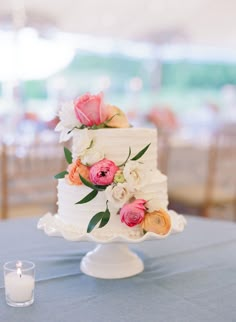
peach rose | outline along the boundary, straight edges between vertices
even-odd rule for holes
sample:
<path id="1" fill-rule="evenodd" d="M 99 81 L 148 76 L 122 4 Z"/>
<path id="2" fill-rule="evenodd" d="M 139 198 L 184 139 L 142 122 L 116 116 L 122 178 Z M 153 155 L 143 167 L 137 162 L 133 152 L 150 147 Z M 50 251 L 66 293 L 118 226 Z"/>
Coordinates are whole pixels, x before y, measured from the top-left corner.
<path id="1" fill-rule="evenodd" d="M 66 179 L 69 184 L 74 185 L 81 185 L 83 184 L 80 179 L 79 174 L 87 180 L 89 180 L 89 168 L 81 163 L 80 159 L 77 159 L 76 162 L 73 163 L 68 166 L 68 170 L 69 174 L 65 176 Z"/>
<path id="2" fill-rule="evenodd" d="M 141 224 L 141 226 L 144 230 L 149 232 L 153 232 L 160 235 L 167 235 L 171 228 L 171 219 L 166 210 L 160 209 L 161 210 L 157 210 L 150 213 L 146 213 L 143 220 Z"/>
<path id="3" fill-rule="evenodd" d="M 103 93 L 100 93 L 96 95 L 92 95 L 88 93 L 78 98 L 74 101 L 74 109 L 76 116 L 80 123 L 81 123 L 86 126 L 90 127 L 94 125 L 98 125 L 102 123 L 107 119 L 107 115 L 106 106 L 104 105 L 103 98 Z"/>
<path id="4" fill-rule="evenodd" d="M 125 114 L 122 110 L 115 106 L 111 105 L 107 105 L 107 112 L 108 114 L 106 123 L 108 127 L 115 128 L 129 128 L 130 126 L 127 118 Z M 110 118 L 110 122 L 109 120 Z"/>

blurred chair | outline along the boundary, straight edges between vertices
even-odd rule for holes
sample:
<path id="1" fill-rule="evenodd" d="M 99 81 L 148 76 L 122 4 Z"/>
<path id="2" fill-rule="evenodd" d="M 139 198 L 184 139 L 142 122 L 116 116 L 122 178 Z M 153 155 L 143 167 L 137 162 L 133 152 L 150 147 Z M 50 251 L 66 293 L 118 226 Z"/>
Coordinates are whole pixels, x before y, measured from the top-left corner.
<path id="1" fill-rule="evenodd" d="M 39 140 L 35 141 L 26 145 L 22 142 L 9 144 L 9 145 L 3 143 L 1 147 L 1 182 L 2 190 L 0 218 L 5 219 L 10 217 L 42 214 L 48 211 L 56 211 L 56 187 L 57 181 L 52 177 L 57 173 L 65 169 L 65 162 L 62 147 L 55 141 L 47 142 Z"/>
<path id="2" fill-rule="evenodd" d="M 166 129 L 162 129 L 160 130 L 158 129 L 158 153 L 158 168 L 162 173 L 166 175 L 168 171 L 168 163 L 171 146 L 170 148 L 170 142 L 172 134 L 172 132 L 171 132 Z"/>
<path id="3" fill-rule="evenodd" d="M 156 126 L 158 131 L 158 166 L 159 170 L 165 174 L 167 173 L 167 167 L 169 155 L 169 141 L 171 137 L 179 128 L 179 122 L 177 117 L 173 110 L 168 106 L 155 106 L 147 113 L 147 120 Z"/>
<path id="4" fill-rule="evenodd" d="M 198 213 L 200 215 L 208 217 L 210 209 L 214 207 L 220 207 L 231 206 L 234 213 L 234 219 L 236 219 L 236 124 L 224 126 L 212 135 L 212 139 L 207 149 L 207 163 L 206 172 L 203 184 L 195 183 L 191 183 L 191 172 L 193 175 L 194 169 L 194 164 L 188 166 L 190 171 L 188 181 L 183 184 L 177 185 L 169 189 L 169 199 L 172 207 L 179 207 L 179 210 L 184 209 L 195 209 Z"/>
<path id="5" fill-rule="evenodd" d="M 176 114 L 174 112 L 169 106 L 158 106 L 154 107 L 149 111 L 147 115 L 147 119 L 152 123 L 159 129 L 167 129 L 170 131 L 174 131 L 178 129 L 179 127 L 179 121 Z"/>

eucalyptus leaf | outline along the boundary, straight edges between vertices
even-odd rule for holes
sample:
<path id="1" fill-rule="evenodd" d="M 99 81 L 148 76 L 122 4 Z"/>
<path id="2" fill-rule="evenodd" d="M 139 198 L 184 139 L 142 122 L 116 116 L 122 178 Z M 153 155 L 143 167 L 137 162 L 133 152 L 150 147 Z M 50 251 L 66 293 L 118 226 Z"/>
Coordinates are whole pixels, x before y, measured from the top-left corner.
<path id="1" fill-rule="evenodd" d="M 64 172 L 61 172 L 55 175 L 54 177 L 55 179 L 59 179 L 64 178 L 67 173 L 68 175 L 68 172 L 66 171 L 62 171 Z"/>
<path id="2" fill-rule="evenodd" d="M 83 204 L 88 202 L 95 198 L 97 196 L 98 192 L 97 190 L 92 190 L 89 194 L 84 197 L 84 198 L 74 204 Z"/>
<path id="3" fill-rule="evenodd" d="M 72 154 L 70 150 L 65 147 L 64 148 L 64 153 L 67 163 L 70 164 L 72 163 Z"/>
<path id="4" fill-rule="evenodd" d="M 87 233 L 90 233 L 95 227 L 103 217 L 104 213 L 105 212 L 100 212 L 96 214 L 95 214 L 90 221 L 87 228 Z"/>
<path id="5" fill-rule="evenodd" d="M 130 160 L 135 161 L 141 158 L 145 153 L 149 147 L 151 143 L 150 143 L 138 153 Z"/>

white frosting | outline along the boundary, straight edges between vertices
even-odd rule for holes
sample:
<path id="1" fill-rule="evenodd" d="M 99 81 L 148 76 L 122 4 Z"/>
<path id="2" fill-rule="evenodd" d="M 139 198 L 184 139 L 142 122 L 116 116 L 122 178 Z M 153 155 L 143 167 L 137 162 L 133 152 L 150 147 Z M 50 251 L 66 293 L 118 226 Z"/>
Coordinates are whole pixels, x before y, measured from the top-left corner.
<path id="1" fill-rule="evenodd" d="M 92 139 L 94 147 L 97 151 L 104 152 L 105 158 L 110 159 L 118 165 L 124 162 L 128 155 L 130 146 L 131 150 L 131 158 L 134 156 L 147 145 L 151 142 L 151 144 L 146 152 L 140 160 L 145 163 L 147 167 L 152 169 L 156 169 L 157 165 L 157 131 L 154 129 L 138 128 L 112 129 L 108 129 L 90 130 L 74 130 L 72 151 L 74 160 L 81 154 L 81 146 L 80 142 L 84 141 L 86 138 L 86 146 L 83 145 L 83 150 L 88 146 Z"/>
<path id="2" fill-rule="evenodd" d="M 87 195 L 92 190 L 85 186 L 73 186 L 66 183 L 64 179 L 60 179 L 58 186 L 58 216 L 62 219 L 64 223 L 76 225 L 77 229 L 84 233 L 86 233 L 89 222 L 94 215 L 99 212 L 105 211 L 106 207 L 106 201 L 105 192 L 101 191 L 94 199 L 87 203 L 75 205 L 75 203 Z M 125 224 L 121 223 L 119 215 L 117 213 L 117 209 L 109 207 L 111 215 L 110 219 L 107 225 L 99 229 L 101 231 L 106 234 L 108 233 L 112 235 L 132 234 L 136 235 L 141 236 L 141 232 L 139 227 L 129 228 Z"/>
<path id="3" fill-rule="evenodd" d="M 134 191 L 135 197 L 147 200 L 151 211 L 155 207 L 167 209 L 168 202 L 167 189 L 167 178 L 156 169 L 157 165 L 157 134 L 155 129 L 144 129 L 130 128 L 128 129 L 105 129 L 84 131 L 84 130 L 75 131 L 73 139 L 74 141 L 72 149 L 74 159 L 78 156 L 77 152 L 82 153 L 78 143 L 85 135 L 87 142 L 93 140 L 93 148 L 104 152 L 105 157 L 113 161 L 118 165 L 124 162 L 128 156 L 129 146 L 131 149 L 131 158 L 144 148 L 147 144 L 152 143 L 145 154 L 138 160 L 145 165 L 147 172 L 147 183 L 140 187 L 139 191 Z M 92 200 L 84 204 L 74 204 L 90 193 L 91 189 L 83 185 L 78 186 L 74 185 L 69 185 L 64 179 L 60 179 L 58 185 L 58 216 L 64 223 L 73 225 L 84 234 L 87 230 L 88 223 L 95 214 L 106 209 L 106 202 L 107 198 L 105 191 L 99 191 L 97 196 Z M 118 212 L 120 210 L 108 203 L 108 205 L 111 215 L 109 222 L 103 228 L 95 229 L 100 233 L 106 235 L 119 235 L 139 237 L 144 234 L 138 225 L 131 228 L 121 222 Z M 87 139 L 88 134 L 90 139 Z"/>

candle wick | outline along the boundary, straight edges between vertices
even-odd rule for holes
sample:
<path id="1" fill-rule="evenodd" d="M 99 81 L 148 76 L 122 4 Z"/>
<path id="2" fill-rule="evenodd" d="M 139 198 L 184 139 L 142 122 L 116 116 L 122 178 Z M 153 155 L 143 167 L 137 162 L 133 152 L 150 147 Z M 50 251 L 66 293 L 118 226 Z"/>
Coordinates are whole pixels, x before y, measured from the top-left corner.
<path id="1" fill-rule="evenodd" d="M 16 272 L 19 277 L 21 278 L 22 274 L 22 271 L 20 267 L 18 267 Z"/>

